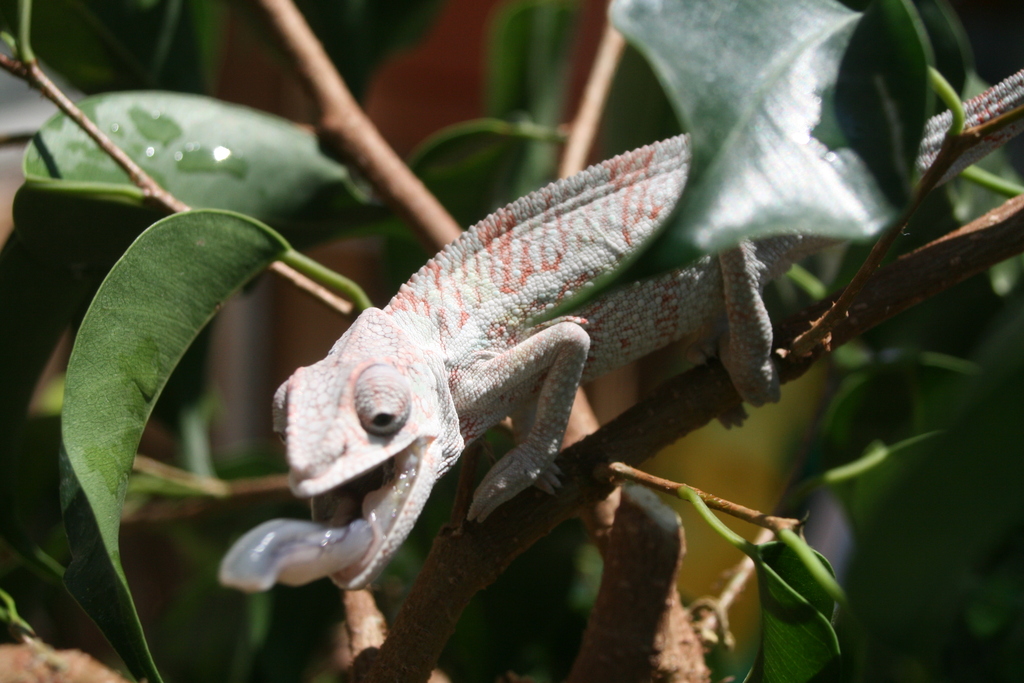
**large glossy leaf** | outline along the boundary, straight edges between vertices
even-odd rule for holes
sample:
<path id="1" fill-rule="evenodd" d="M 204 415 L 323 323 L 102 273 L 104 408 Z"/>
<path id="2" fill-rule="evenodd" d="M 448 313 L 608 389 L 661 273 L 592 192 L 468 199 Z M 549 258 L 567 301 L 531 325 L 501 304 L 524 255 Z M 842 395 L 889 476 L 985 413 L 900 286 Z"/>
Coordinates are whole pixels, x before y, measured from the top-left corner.
<path id="1" fill-rule="evenodd" d="M 239 211 L 275 225 L 299 248 L 317 241 L 385 214 L 380 207 L 366 205 L 366 197 L 352 185 L 345 167 L 322 154 L 315 137 L 283 119 L 205 97 L 159 92 L 135 92 L 97 96 L 78 103 L 81 108 L 112 140 L 176 197 L 194 208 L 215 208 Z M 109 265 L 159 215 L 143 205 L 142 197 L 123 171 L 68 118 L 58 114 L 43 126 L 26 152 L 23 164 L 26 182 L 17 195 L 14 208 L 17 230 L 28 247 L 41 258 L 69 263 Z"/>
<path id="2" fill-rule="evenodd" d="M 184 0 L 131 0 L 120 2 L 97 0 L 38 0 L 32 4 L 32 44 L 39 57 L 77 88 L 87 93 L 122 89 L 157 88 L 197 93 L 203 91 L 204 69 L 196 30 L 211 22 L 216 23 L 217 16 Z M 16 26 L 18 0 L 0 0 L 0 11 Z"/>
<path id="3" fill-rule="evenodd" d="M 62 421 L 62 505 L 72 558 L 64 579 L 70 591 L 102 629 L 135 675 L 158 681 L 121 566 L 118 541 L 120 515 L 132 463 L 142 430 L 169 376 L 187 348 L 225 300 L 284 251 L 288 245 L 277 233 L 249 218 L 228 212 L 206 210 L 177 214 L 155 224 L 136 240 L 104 280 L 82 322 L 68 366 Z"/>
<path id="4" fill-rule="evenodd" d="M 28 405 L 38 378 L 58 341 L 73 315 L 96 285 L 96 277 L 85 274 L 75 275 L 65 269 L 53 267 L 34 258 L 14 236 L 0 253 L 0 329 L 0 375 L 3 379 L 0 394 L 0 536 L 27 562 L 37 571 L 54 578 L 60 577 L 61 567 L 41 551 L 30 538 L 18 517 L 16 508 L 20 449 Z"/>
<path id="5" fill-rule="evenodd" d="M 762 559 L 757 568 L 762 614 L 762 634 L 761 649 L 746 683 L 797 683 L 804 681 L 823 683 L 840 680 L 842 668 L 838 641 L 830 622 L 834 604 L 832 599 L 810 574 L 795 553 L 783 544 L 775 542 L 758 547 Z M 828 566 L 827 561 L 818 553 L 818 558 Z"/>
<path id="6" fill-rule="evenodd" d="M 902 0 L 875 0 L 862 14 L 831 0 L 792 0 L 780 4 L 756 0 L 688 2 L 681 0 L 616 0 L 611 10 L 614 23 L 650 61 L 670 97 L 683 126 L 690 133 L 693 152 L 692 172 L 681 200 L 637 272 L 646 274 L 683 265 L 702 253 L 721 250 L 744 239 L 797 230 L 843 238 L 863 238 L 879 231 L 897 215 L 907 196 L 917 146 L 928 108 L 926 77 L 927 56 L 922 31 L 911 7 Z"/>
<path id="7" fill-rule="evenodd" d="M 983 372 L 964 379 L 946 396 L 954 408 L 932 414 L 929 427 L 946 430 L 941 439 L 927 440 L 899 457 L 889 471 L 869 472 L 858 481 L 857 497 L 868 504 L 853 505 L 850 509 L 857 517 L 857 550 L 848 569 L 850 599 L 861 619 L 875 636 L 899 652 L 910 652 L 938 668 L 941 648 L 948 643 L 976 585 L 974 574 L 1024 522 L 1024 498 L 1019 494 L 1024 472 L 1021 444 L 1024 440 L 1024 423 L 1020 418 L 1020 386 L 1024 378 L 1024 306 L 1018 296 L 974 358 Z"/>

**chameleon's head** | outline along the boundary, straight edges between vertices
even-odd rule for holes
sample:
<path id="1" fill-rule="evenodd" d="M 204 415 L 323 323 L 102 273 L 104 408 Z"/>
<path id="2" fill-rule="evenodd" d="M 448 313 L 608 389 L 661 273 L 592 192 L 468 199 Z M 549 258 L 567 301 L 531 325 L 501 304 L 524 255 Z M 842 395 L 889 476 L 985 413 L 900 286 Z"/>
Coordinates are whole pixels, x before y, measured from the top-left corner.
<path id="1" fill-rule="evenodd" d="M 222 562 L 221 582 L 245 590 L 265 590 L 276 581 L 296 585 L 327 575 L 344 588 L 360 588 L 378 575 L 410 531 L 438 477 L 457 458 L 462 446 L 458 423 L 441 359 L 415 342 L 389 316 L 374 308 L 364 312 L 322 361 L 296 371 L 275 395 L 275 429 L 286 441 L 291 487 L 296 496 L 311 498 L 313 522 L 275 519 L 252 530 L 238 541 Z"/>

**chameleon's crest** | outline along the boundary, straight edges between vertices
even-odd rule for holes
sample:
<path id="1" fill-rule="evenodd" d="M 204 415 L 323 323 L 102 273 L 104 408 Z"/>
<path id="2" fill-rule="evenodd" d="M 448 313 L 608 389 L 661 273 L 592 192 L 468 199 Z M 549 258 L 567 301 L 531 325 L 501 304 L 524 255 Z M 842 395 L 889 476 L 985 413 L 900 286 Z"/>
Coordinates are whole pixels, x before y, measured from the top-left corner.
<path id="1" fill-rule="evenodd" d="M 221 581 L 246 590 L 264 590 L 276 581 L 297 584 L 328 575 L 342 587 L 354 588 L 372 581 L 410 531 L 436 479 L 458 454 L 462 444 L 447 444 L 444 434 L 458 434 L 458 424 L 440 360 L 411 340 L 390 318 L 374 308 L 363 313 L 323 361 L 299 370 L 279 389 L 275 401 L 275 425 L 286 441 L 292 492 L 311 499 L 313 523 L 276 519 L 252 530 L 237 542 L 222 564 Z"/>

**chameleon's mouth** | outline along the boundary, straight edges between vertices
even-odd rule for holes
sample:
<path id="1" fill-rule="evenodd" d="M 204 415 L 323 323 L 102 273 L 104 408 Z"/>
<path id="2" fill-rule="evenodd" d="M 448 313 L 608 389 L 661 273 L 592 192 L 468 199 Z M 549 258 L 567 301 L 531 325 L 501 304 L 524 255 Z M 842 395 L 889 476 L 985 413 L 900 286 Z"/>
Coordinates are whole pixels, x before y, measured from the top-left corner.
<path id="1" fill-rule="evenodd" d="M 255 527 L 236 541 L 221 563 L 219 579 L 222 584 L 248 592 L 268 590 L 276 581 L 287 585 L 301 585 L 329 575 L 338 585 L 348 586 L 358 580 L 367 581 L 366 573 L 381 564 L 378 559 L 408 501 L 421 464 L 422 444 L 416 441 L 372 470 L 311 499 L 312 521 L 289 519 L 274 519 Z"/>

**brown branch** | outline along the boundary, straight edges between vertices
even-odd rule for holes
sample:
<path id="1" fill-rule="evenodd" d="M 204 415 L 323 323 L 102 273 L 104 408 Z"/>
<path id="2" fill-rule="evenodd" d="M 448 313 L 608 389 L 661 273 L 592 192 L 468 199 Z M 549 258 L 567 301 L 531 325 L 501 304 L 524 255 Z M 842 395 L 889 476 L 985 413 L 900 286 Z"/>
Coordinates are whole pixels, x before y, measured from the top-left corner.
<path id="1" fill-rule="evenodd" d="M 356 102 L 319 41 L 302 15 L 291 0 L 254 0 L 254 4 L 263 17 L 319 112 L 317 129 L 321 139 L 358 170 L 367 180 L 385 204 L 407 223 L 428 252 L 432 253 L 461 235 L 461 229 L 448 212 L 394 152 Z"/>
<path id="2" fill-rule="evenodd" d="M 624 38 L 611 24 L 607 23 L 575 118 L 570 125 L 570 132 L 559 168 L 559 177 L 564 178 L 582 171 L 584 168 L 596 135 L 602 114 L 625 44 Z"/>
<path id="3" fill-rule="evenodd" d="M 466 523 L 457 528 L 447 527 L 440 532 L 381 649 L 368 680 L 378 682 L 425 681 L 466 605 L 476 592 L 493 582 L 513 559 L 580 508 L 607 496 L 612 487 L 590 477 L 598 462 L 621 461 L 634 466 L 672 442 L 740 405 L 741 401 L 721 364 L 713 361 L 667 381 L 651 395 L 594 434 L 563 452 L 557 464 L 566 475 L 563 487 L 555 497 L 531 488 L 496 510 L 482 523 Z M 833 345 L 840 345 L 902 311 L 1024 250 L 1024 198 L 1011 201 L 972 223 L 881 268 L 865 287 L 851 313 L 833 329 Z M 776 328 L 776 348 L 783 348 L 831 303 L 827 300 L 800 312 Z M 812 366 L 814 358 L 791 355 L 776 361 L 783 382 L 793 381 Z"/>
<path id="4" fill-rule="evenodd" d="M 705 492 L 692 486 L 675 482 L 652 475 L 620 462 L 599 463 L 595 468 L 593 476 L 600 480 L 611 480 L 622 479 L 634 482 L 653 490 L 660 491 L 678 498 L 680 488 L 688 488 L 695 492 L 708 507 L 755 525 L 771 530 L 776 533 L 786 529 L 793 529 L 800 526 L 799 520 L 769 515 Z"/>
<path id="5" fill-rule="evenodd" d="M 374 658 L 387 635 L 387 628 L 385 620 L 378 608 L 371 592 L 366 589 L 342 592 L 345 611 L 345 619 L 341 641 L 336 649 L 336 664 L 340 670 L 347 672 L 347 680 L 353 683 L 359 683 L 364 680 Z"/>
<path id="6" fill-rule="evenodd" d="M 128 683 L 127 680 L 86 653 L 78 650 L 55 650 L 39 640 L 31 643 L 18 645 L 0 644 L 0 681 L 15 683 L 15 682 L 106 683 Z"/>
<path id="7" fill-rule="evenodd" d="M 615 487 L 607 497 L 591 505 L 581 508 L 580 515 L 591 541 L 595 544 L 603 558 L 607 543 L 607 539 L 610 534 L 614 523 L 616 511 L 621 501 L 621 487 Z"/>
<path id="8" fill-rule="evenodd" d="M 701 645 L 694 632 L 687 614 L 681 607 L 675 581 L 685 553 L 685 540 L 678 516 L 649 492 L 636 486 L 625 488 L 608 541 L 601 585 L 584 634 L 579 654 L 568 677 L 568 683 L 639 683 L 647 681 L 704 682 L 709 679 Z"/>

